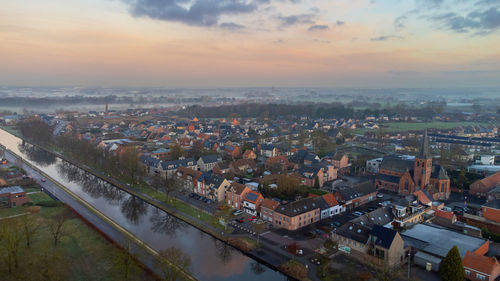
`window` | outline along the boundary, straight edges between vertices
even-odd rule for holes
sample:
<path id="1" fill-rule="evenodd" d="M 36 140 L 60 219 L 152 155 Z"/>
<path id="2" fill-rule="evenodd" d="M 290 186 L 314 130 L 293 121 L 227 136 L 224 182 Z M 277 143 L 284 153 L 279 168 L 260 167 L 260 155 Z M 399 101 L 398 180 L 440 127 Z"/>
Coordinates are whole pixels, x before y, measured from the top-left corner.
<path id="1" fill-rule="evenodd" d="M 465 274 L 468 275 L 470 275 L 470 271 L 469 270 L 465 270 Z"/>
<path id="2" fill-rule="evenodd" d="M 480 274 L 476 273 L 476 278 L 480 280 L 484 280 L 487 278 L 485 276 Z"/>

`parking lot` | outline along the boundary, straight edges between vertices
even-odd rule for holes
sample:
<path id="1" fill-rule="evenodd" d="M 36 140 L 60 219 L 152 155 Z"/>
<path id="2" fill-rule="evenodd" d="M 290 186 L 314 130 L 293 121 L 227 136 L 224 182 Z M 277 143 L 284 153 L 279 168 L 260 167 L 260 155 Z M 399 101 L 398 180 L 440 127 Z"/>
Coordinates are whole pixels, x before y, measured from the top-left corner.
<path id="1" fill-rule="evenodd" d="M 253 234 L 255 232 L 261 232 L 266 231 L 269 227 L 267 223 L 258 217 L 250 215 L 250 214 L 243 212 L 239 214 L 235 215 L 234 212 L 231 216 L 230 223 L 235 229 L 235 233 L 249 233 Z"/>

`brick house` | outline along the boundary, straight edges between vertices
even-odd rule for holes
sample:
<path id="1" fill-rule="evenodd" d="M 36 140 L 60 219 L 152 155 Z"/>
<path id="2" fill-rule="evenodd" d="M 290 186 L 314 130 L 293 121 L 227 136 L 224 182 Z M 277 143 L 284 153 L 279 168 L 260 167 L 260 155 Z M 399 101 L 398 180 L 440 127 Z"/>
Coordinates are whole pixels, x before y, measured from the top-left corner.
<path id="1" fill-rule="evenodd" d="M 264 198 L 259 192 L 251 191 L 246 193 L 243 197 L 243 208 L 245 212 L 255 216 L 259 215 L 258 214 L 258 210 L 260 210 L 260 206 Z"/>
<path id="2" fill-rule="evenodd" d="M 482 206 L 482 216 L 487 219 L 494 222 L 500 223 L 500 199 L 498 199 L 489 202 Z"/>
<path id="3" fill-rule="evenodd" d="M 483 197 L 492 189 L 497 186 L 500 182 L 500 171 L 483 179 L 475 181 L 475 182 L 470 185 L 470 187 L 469 194 L 472 195 L 483 196 Z"/>
<path id="4" fill-rule="evenodd" d="M 492 281 L 497 280 L 497 277 L 500 276 L 500 264 L 496 258 L 479 255 L 472 252 L 467 251 L 463 259 L 463 264 L 465 272 L 465 279 L 473 281 Z"/>
<path id="5" fill-rule="evenodd" d="M 251 189 L 245 185 L 237 183 L 238 182 L 232 182 L 226 191 L 226 197 L 225 195 L 226 204 L 230 206 L 235 209 L 242 210 L 243 208 L 243 199 L 247 193 L 251 191 Z"/>
<path id="6" fill-rule="evenodd" d="M 306 198 L 301 200 L 278 206 L 274 212 L 274 219 L 273 223 L 274 227 L 278 228 L 282 228 L 293 231 L 311 224 L 316 222 L 320 220 L 320 209 L 315 202 L 315 198 Z"/>
<path id="7" fill-rule="evenodd" d="M 243 155 L 243 159 L 250 159 L 254 160 L 257 159 L 257 154 L 252 150 L 249 149 L 245 151 Z"/>
<path id="8" fill-rule="evenodd" d="M 332 157 L 331 162 L 334 166 L 334 167 L 338 169 L 342 169 L 348 167 L 348 157 L 344 154 L 338 153 L 338 152 Z"/>
<path id="9" fill-rule="evenodd" d="M 266 198 L 264 198 L 264 199 L 260 205 L 260 216 L 264 221 L 273 222 L 274 212 L 274 211 L 280 204 L 280 203 L 274 200 Z"/>
<path id="10" fill-rule="evenodd" d="M 177 170 L 176 175 L 180 182 L 183 188 L 184 188 L 192 192 L 194 192 L 198 185 L 198 180 L 202 174 L 202 172 L 198 171 L 185 167 L 179 167 Z"/>
<path id="11" fill-rule="evenodd" d="M 21 206 L 25 203 L 29 202 L 30 200 L 26 195 L 25 191 L 19 186 L 12 186 L 8 187 L 0 188 L 0 208 L 7 207 L 14 207 Z"/>

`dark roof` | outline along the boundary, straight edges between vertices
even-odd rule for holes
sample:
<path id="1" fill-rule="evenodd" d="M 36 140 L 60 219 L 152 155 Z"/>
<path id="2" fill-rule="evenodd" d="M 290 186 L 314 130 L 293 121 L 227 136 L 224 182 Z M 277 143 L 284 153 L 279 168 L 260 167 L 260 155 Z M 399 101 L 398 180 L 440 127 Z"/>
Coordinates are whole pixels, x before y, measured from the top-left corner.
<path id="1" fill-rule="evenodd" d="M 392 229 L 386 228 L 380 225 L 374 225 L 370 233 L 372 237 L 372 242 L 376 245 L 380 246 L 386 249 L 389 249 L 397 233 L 396 231 Z"/>
<path id="2" fill-rule="evenodd" d="M 414 167 L 414 160 L 404 159 L 398 156 L 394 155 L 390 155 L 384 157 L 380 165 L 380 169 L 384 169 L 388 170 L 397 171 L 403 173 L 407 170 L 411 171 Z"/>
<path id="3" fill-rule="evenodd" d="M 314 198 L 306 198 L 301 200 L 289 203 L 285 205 L 281 205 L 276 208 L 275 212 L 286 215 L 286 216 L 293 217 L 310 211 L 319 208 Z"/>
<path id="4" fill-rule="evenodd" d="M 318 197 L 316 197 L 315 200 L 316 204 L 320 209 L 321 210 L 325 210 L 330 208 L 330 206 L 322 196 Z"/>
<path id="5" fill-rule="evenodd" d="M 418 157 L 421 159 L 428 159 L 432 157 L 430 157 L 429 148 L 429 142 L 427 133 L 427 129 L 425 129 L 424 132 Z"/>
<path id="6" fill-rule="evenodd" d="M 370 232 L 370 229 L 364 226 L 354 223 L 349 222 L 341 226 L 335 231 L 337 234 L 350 239 L 361 243 L 366 244 L 368 240 Z"/>
<path id="7" fill-rule="evenodd" d="M 376 180 L 384 181 L 394 183 L 399 183 L 401 178 L 396 176 L 383 174 L 379 174 L 376 176 Z"/>
<path id="8" fill-rule="evenodd" d="M 202 159 L 203 163 L 213 163 L 217 162 L 217 157 L 218 159 L 217 155 L 207 155 L 199 157 Z"/>

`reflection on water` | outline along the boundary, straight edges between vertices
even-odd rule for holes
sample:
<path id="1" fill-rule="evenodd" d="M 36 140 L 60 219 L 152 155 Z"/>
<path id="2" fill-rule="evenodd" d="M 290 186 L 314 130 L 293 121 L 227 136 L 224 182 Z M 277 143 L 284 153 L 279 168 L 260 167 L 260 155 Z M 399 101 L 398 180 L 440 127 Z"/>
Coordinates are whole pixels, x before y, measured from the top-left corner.
<path id="1" fill-rule="evenodd" d="M 122 213 L 129 221 L 130 222 L 135 225 L 139 224 L 141 218 L 147 213 L 148 207 L 147 203 L 141 199 L 137 197 L 133 196 L 129 196 L 122 202 L 121 209 Z"/>
<path id="2" fill-rule="evenodd" d="M 221 281 L 233 280 L 242 281 L 267 280 L 287 280 L 284 276 L 254 261 L 228 245 L 212 237 L 136 197 L 131 195 L 79 168 L 38 148 L 28 144 L 23 146 L 20 139 L 0 129 L 0 143 L 29 161 L 108 217 L 132 233 L 154 249 L 159 251 L 172 247 L 179 248 L 191 257 L 193 273 L 198 280 Z"/>
<path id="3" fill-rule="evenodd" d="M 170 236 L 175 236 L 178 230 L 181 230 L 189 226 L 184 222 L 156 208 L 154 208 L 150 217 L 150 221 L 152 225 L 151 229 L 153 232 L 166 234 Z"/>
<path id="4" fill-rule="evenodd" d="M 39 148 L 35 146 L 22 143 L 18 145 L 18 147 L 19 151 L 23 153 L 28 159 L 35 162 L 39 165 L 43 167 L 45 167 L 55 163 L 56 159 L 55 155 Z"/>
<path id="5" fill-rule="evenodd" d="M 127 193 L 119 189 L 114 187 L 107 182 L 102 180 L 83 170 L 67 162 L 61 161 L 55 165 L 59 173 L 69 182 L 78 183 L 82 185 L 82 190 L 88 194 L 95 199 L 102 197 L 104 197 L 109 204 L 115 205 L 119 205 Z"/>

